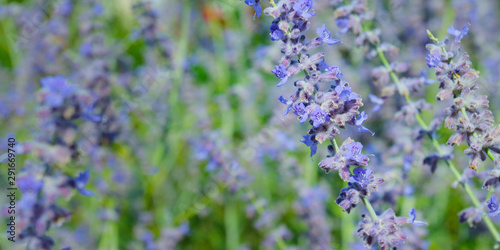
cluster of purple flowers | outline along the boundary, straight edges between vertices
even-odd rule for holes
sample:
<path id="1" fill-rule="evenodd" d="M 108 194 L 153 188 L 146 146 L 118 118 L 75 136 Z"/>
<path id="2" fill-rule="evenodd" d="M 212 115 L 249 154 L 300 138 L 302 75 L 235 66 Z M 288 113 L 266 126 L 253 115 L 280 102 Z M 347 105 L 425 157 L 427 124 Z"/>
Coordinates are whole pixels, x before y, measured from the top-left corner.
<path id="1" fill-rule="evenodd" d="M 495 124 L 492 112 L 488 109 L 489 105 L 487 96 L 482 96 L 477 93 L 479 72 L 472 68 L 469 56 L 466 52 L 460 53 L 461 39 L 467 35 L 469 29 L 466 25 L 460 30 L 456 30 L 453 26 L 448 29 L 448 33 L 454 36 L 453 41 L 446 38 L 436 44 L 428 44 L 427 47 L 429 54 L 426 58 L 428 67 L 436 68 L 436 76 L 439 83 L 440 90 L 436 97 L 438 101 L 452 101 L 450 106 L 446 109 L 445 126 L 454 130 L 455 132 L 449 139 L 447 143 L 452 146 L 461 144 L 465 141 L 470 147 L 463 152 L 471 158 L 469 165 L 473 168 L 477 168 L 480 162 L 486 160 L 488 152 L 500 153 L 500 127 Z"/>
<path id="2" fill-rule="evenodd" d="M 395 45 L 386 42 L 382 42 L 380 37 L 381 31 L 376 28 L 369 30 L 362 24 L 373 20 L 374 15 L 367 7 L 366 0 L 356 0 L 345 4 L 340 1 L 333 3 L 336 7 L 334 13 L 340 33 L 352 32 L 356 36 L 355 41 L 356 46 L 361 47 L 367 58 L 372 59 L 382 54 L 395 55 L 400 51 Z M 411 92 L 418 92 L 424 84 L 433 84 L 434 82 L 428 79 L 425 71 L 421 71 L 419 77 L 404 77 L 400 79 L 396 79 L 398 74 L 408 73 L 410 67 L 408 64 L 395 61 L 390 63 L 386 61 L 384 56 L 383 60 L 384 65 L 372 69 L 371 73 L 371 77 L 376 87 L 380 93 L 377 95 L 370 94 L 370 100 L 376 104 L 374 111 L 378 111 L 384 103 L 386 99 L 392 96 L 397 92 L 405 97 Z M 412 102 L 407 102 L 395 115 L 396 118 L 405 120 L 409 124 L 413 123 L 415 114 L 420 112 L 424 109 L 429 109 L 433 107 L 422 99 Z"/>
<path id="3" fill-rule="evenodd" d="M 336 202 L 348 213 L 361 201 L 370 203 L 367 199 L 384 180 L 374 177 L 372 170 L 359 167 L 351 173 L 350 166 L 366 166 L 370 157 L 361 153 L 363 147 L 361 143 L 353 141 L 349 138 L 343 142 L 339 149 L 336 145 L 335 138 L 346 125 L 356 126 L 359 132 L 372 132 L 361 124 L 369 117 L 364 112 L 360 114 L 359 109 L 363 104 L 361 97 L 352 91 L 349 84 L 341 80 L 342 74 L 338 66 L 330 66 L 325 63 L 324 53 L 320 52 L 310 55 L 307 51 L 324 43 L 331 45 L 338 43 L 339 39 L 333 39 L 325 24 L 317 30 L 318 37 L 308 41 L 305 35 L 311 25 L 309 18 L 315 15 L 312 0 L 283 0 L 277 3 L 271 2 L 272 6 L 265 9 L 264 13 L 274 18 L 270 30 L 271 41 L 282 41 L 281 50 L 283 56 L 281 62 L 272 72 L 280 81 L 277 86 L 284 86 L 293 77 L 301 72 L 305 72 L 305 77 L 294 82 L 295 92 L 287 99 L 280 95 L 279 100 L 286 105 L 285 115 L 292 111 L 302 124 L 308 120 L 311 127 L 301 141 L 311 149 L 311 157 L 316 154 L 318 145 L 326 141 L 333 142 L 328 147 L 330 155 L 319 163 L 320 167 L 326 171 L 337 170 L 344 181 L 348 181 L 348 186 L 342 190 Z M 405 242 L 401 236 L 399 241 L 384 242 L 382 239 L 378 241 L 381 247 L 393 246 L 400 242 Z M 366 205 L 374 221 L 378 219 L 370 205 Z M 373 240 L 360 234 L 365 240 L 367 246 L 371 246 Z M 389 215 L 379 219 L 386 224 L 390 224 Z M 398 232 L 400 227 L 395 227 L 390 233 Z M 366 41 L 370 40 L 369 33 L 363 33 L 367 36 Z M 331 83 L 326 88 L 321 83 Z M 252 7 L 257 5 L 246 3 Z M 391 213 L 388 209 L 384 214 Z M 364 227 L 362 223 L 360 232 Z M 366 229 L 373 234 L 371 230 Z"/>
<path id="4" fill-rule="evenodd" d="M 436 69 L 436 75 L 440 90 L 435 97 L 439 101 L 448 101 L 448 106 L 445 110 L 444 126 L 455 131 L 448 140 L 447 145 L 456 146 L 466 142 L 468 147 L 464 152 L 470 159 L 469 168 L 477 170 L 481 161 L 485 161 L 488 157 L 494 161 L 495 168 L 491 170 L 482 187 L 490 190 L 499 182 L 500 174 L 498 169 L 499 159 L 496 154 L 500 153 L 500 127 L 495 124 L 493 114 L 489 109 L 489 102 L 486 96 L 481 96 L 478 92 L 478 84 L 479 72 L 473 69 L 467 53 L 461 51 L 461 40 L 469 33 L 469 27 L 465 26 L 458 31 L 453 26 L 446 31 L 455 38 L 452 40 L 447 37 L 441 41 L 430 35 L 434 43 L 426 45 L 430 54 L 425 58 L 429 67 Z M 465 209 L 459 213 L 459 222 L 467 222 L 472 226 L 480 222 L 483 218 L 483 206 L 476 206 Z M 493 194 L 486 204 L 489 210 L 488 215 L 497 217 L 499 204 Z"/>
<path id="5" fill-rule="evenodd" d="M 20 201 L 19 212 L 21 220 L 20 227 L 20 239 L 29 241 L 29 248 L 51 249 L 55 242 L 46 234 L 53 224 L 60 225 L 70 217 L 71 213 L 57 204 L 58 198 L 63 197 L 68 198 L 74 189 L 84 196 L 94 196 L 93 192 L 85 188 L 90 176 L 89 171 L 83 171 L 78 176 L 74 177 L 62 173 L 54 166 L 67 164 L 71 160 L 76 161 L 80 154 L 79 142 L 84 138 L 77 126 L 85 119 L 92 121 L 100 120 L 92 114 L 90 107 L 93 98 L 88 91 L 70 83 L 62 76 L 41 78 L 42 87 L 38 93 L 38 105 L 37 110 L 40 126 L 43 132 L 36 141 L 19 145 L 19 153 L 34 153 L 40 163 L 28 162 L 24 168 L 18 180 L 18 185 L 23 195 Z"/>
<path id="6" fill-rule="evenodd" d="M 393 249 L 405 242 L 406 236 L 401 231 L 401 226 L 412 224 L 418 226 L 424 226 L 428 223 L 416 220 L 416 214 L 415 209 L 410 209 L 409 213 L 409 217 L 397 217 L 392 209 L 388 209 L 375 220 L 366 215 L 362 215 L 362 220 L 359 225 L 358 235 L 365 240 L 365 246 L 371 248 L 375 242 L 378 244 L 380 248 L 384 250 Z"/>

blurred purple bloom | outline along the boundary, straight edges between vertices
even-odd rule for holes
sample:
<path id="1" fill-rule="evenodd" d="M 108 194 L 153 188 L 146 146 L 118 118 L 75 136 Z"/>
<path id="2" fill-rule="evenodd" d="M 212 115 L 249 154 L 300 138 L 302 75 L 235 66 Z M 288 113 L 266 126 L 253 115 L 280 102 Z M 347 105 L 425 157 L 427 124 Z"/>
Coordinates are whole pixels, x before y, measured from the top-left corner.
<path id="1" fill-rule="evenodd" d="M 454 26 L 451 26 L 451 27 L 447 29 L 447 32 L 452 35 L 455 36 L 455 41 L 458 41 L 465 37 L 468 33 L 469 29 L 467 25 L 460 30 L 455 29 Z"/>
<path id="2" fill-rule="evenodd" d="M 311 153 L 310 155 L 311 157 L 316 154 L 318 142 L 314 139 L 313 138 L 314 135 L 312 135 L 308 134 L 308 135 L 303 136 L 303 139 L 299 140 L 307 146 L 310 147 Z"/>
<path id="3" fill-rule="evenodd" d="M 420 72 L 420 75 L 423 79 L 424 77 L 424 84 L 427 85 L 431 85 L 437 82 L 435 80 L 429 79 L 427 77 L 427 73 L 426 71 L 422 69 Z"/>
<path id="4" fill-rule="evenodd" d="M 327 113 L 323 112 L 323 111 L 320 106 L 316 106 L 314 110 L 311 113 L 311 119 L 313 122 L 313 126 L 316 127 L 317 127 L 326 122 L 330 120 L 330 118 Z"/>
<path id="5" fill-rule="evenodd" d="M 92 55 L 92 43 L 88 41 L 81 44 L 79 51 L 80 55 L 87 57 L 93 56 Z"/>
<path id="6" fill-rule="evenodd" d="M 316 15 L 316 14 L 313 9 L 312 12 L 308 12 L 312 10 L 313 1 L 311 0 L 299 0 L 293 5 L 293 9 L 297 12 L 297 14 L 303 18 L 307 19 L 311 17 Z"/>
<path id="7" fill-rule="evenodd" d="M 435 54 L 427 54 L 429 55 L 425 58 L 427 62 L 428 68 L 437 67 L 441 61 L 440 58 L 440 54 L 437 52 L 433 53 Z"/>
<path id="8" fill-rule="evenodd" d="M 285 37 L 285 33 L 284 31 L 280 29 L 279 25 L 275 24 L 272 24 L 270 27 L 271 32 L 270 35 L 272 41 L 276 41 L 281 40 Z"/>
<path id="9" fill-rule="evenodd" d="M 424 226 L 428 225 L 428 223 L 420 221 L 416 221 L 416 213 L 414 208 L 413 208 L 409 210 L 409 218 L 407 219 L 407 223 L 410 223 L 417 226 Z"/>
<path id="10" fill-rule="evenodd" d="M 300 104 L 295 104 L 293 107 L 293 111 L 295 115 L 297 115 L 299 119 L 301 124 L 302 124 L 306 121 L 308 117 L 308 112 L 307 114 L 306 108 L 304 104 L 305 103 L 298 103 Z"/>
<path id="11" fill-rule="evenodd" d="M 271 72 L 275 74 L 275 76 L 282 80 L 276 85 L 277 87 L 281 86 L 286 83 L 286 82 L 288 79 L 288 74 L 285 66 L 281 64 L 280 65 L 276 65 L 275 68 Z"/>
<path id="12" fill-rule="evenodd" d="M 35 193 L 39 191 L 43 185 L 43 182 L 35 179 L 33 176 L 26 175 L 26 176 L 19 177 L 17 181 L 17 185 L 21 191 L 21 192 L 34 191 Z"/>
<path id="13" fill-rule="evenodd" d="M 98 3 L 95 3 L 93 7 L 93 11 L 94 15 L 98 16 L 102 15 L 103 11 L 104 13 L 104 8 L 102 4 Z"/>
<path id="14" fill-rule="evenodd" d="M 245 0 L 245 4 L 247 4 L 249 6 L 254 7 L 255 15 L 260 18 L 261 12 L 260 0 Z"/>
<path id="15" fill-rule="evenodd" d="M 44 103 L 52 107 L 60 107 L 63 103 L 65 98 L 71 95 L 75 92 L 75 88 L 67 82 L 66 78 L 62 76 L 50 76 L 39 79 L 43 89 L 47 91 L 47 95 L 45 99 L 44 98 Z"/>
<path id="16" fill-rule="evenodd" d="M 490 199 L 487 201 L 487 205 L 490 211 L 489 210 L 488 215 L 494 217 L 499 215 L 500 213 L 500 206 L 496 199 L 496 198 L 493 194 Z"/>
<path id="17" fill-rule="evenodd" d="M 372 94 L 369 94 L 369 98 L 372 103 L 377 104 L 373 107 L 372 112 L 376 112 L 380 110 L 381 107 L 384 103 L 385 102 L 384 99 L 378 97 Z"/>
<path id="18" fill-rule="evenodd" d="M 337 27 L 341 29 L 340 30 L 339 33 L 342 34 L 347 33 L 349 29 L 348 22 L 349 24 L 349 18 L 347 17 L 343 18 L 337 18 L 336 21 Z"/>
<path id="19" fill-rule="evenodd" d="M 359 132 L 368 132 L 374 135 L 374 132 L 371 131 L 367 128 L 363 126 L 362 127 L 362 123 L 368 118 L 368 114 L 367 116 L 363 110 L 356 119 L 355 121 L 355 125 L 357 126 Z"/>
<path id="20" fill-rule="evenodd" d="M 326 25 L 327 24 L 324 24 L 320 27 L 319 27 L 316 29 L 317 33 L 323 42 L 329 44 L 329 45 L 333 45 L 338 43 L 342 40 L 337 39 L 333 39 L 332 40 L 330 31 L 327 30 Z"/>
<path id="21" fill-rule="evenodd" d="M 83 172 L 82 172 L 76 177 L 71 180 L 74 182 L 75 189 L 76 188 L 80 194 L 87 196 L 93 196 L 94 194 L 93 192 L 85 188 L 85 185 L 88 183 L 90 175 L 88 170 L 87 170 Z"/>

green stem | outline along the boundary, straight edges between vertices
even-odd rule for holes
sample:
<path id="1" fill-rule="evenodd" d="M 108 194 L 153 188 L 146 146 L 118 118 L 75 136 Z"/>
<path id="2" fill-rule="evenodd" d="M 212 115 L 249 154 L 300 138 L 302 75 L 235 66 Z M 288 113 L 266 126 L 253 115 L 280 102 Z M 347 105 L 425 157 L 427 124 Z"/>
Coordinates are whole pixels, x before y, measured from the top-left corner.
<path id="1" fill-rule="evenodd" d="M 373 220 L 377 220 L 378 218 L 377 214 L 376 213 L 368 199 L 365 196 L 361 196 L 361 198 L 372 219 Z"/>
<path id="2" fill-rule="evenodd" d="M 226 246 L 228 250 L 232 250 L 238 248 L 239 241 L 238 218 L 237 208 L 235 203 L 232 199 L 226 203 L 225 206 L 225 210 L 224 215 L 225 217 L 224 222 L 225 220 L 226 238 Z"/>

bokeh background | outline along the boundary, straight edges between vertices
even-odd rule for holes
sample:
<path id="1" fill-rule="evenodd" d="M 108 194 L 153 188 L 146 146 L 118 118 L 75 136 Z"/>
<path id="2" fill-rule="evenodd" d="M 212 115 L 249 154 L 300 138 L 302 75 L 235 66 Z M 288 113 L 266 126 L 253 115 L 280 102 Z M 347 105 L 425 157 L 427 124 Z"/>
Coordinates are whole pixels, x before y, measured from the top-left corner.
<path id="1" fill-rule="evenodd" d="M 56 167 L 56 171 L 72 176 L 89 169 L 90 179 L 86 187 L 96 195 L 89 197 L 77 194 L 61 197 L 56 203 L 72 212 L 71 217 L 51 226 L 47 233 L 55 241 L 54 250 L 70 246 L 74 249 L 277 249 L 284 245 L 289 248 L 343 249 L 359 247 L 360 241 L 354 234 L 364 207 L 347 214 L 334 202 L 344 184 L 336 173 L 325 174 L 317 165 L 326 154 L 325 145 L 311 161 L 309 149 L 299 141 L 308 129 L 290 115 L 283 118 L 284 107 L 276 97 L 292 91 L 292 85 L 276 88 L 277 78 L 270 72 L 281 57 L 279 45 L 269 39 L 270 17 L 254 18 L 254 9 L 237 0 L 205 1 L 184 1 L 157 0 L 144 4 L 130 0 L 94 1 L 90 0 L 18 1 L 3 1 L 0 9 L 0 153 L 7 151 L 7 137 L 14 136 L 19 144 L 35 142 L 45 133 L 40 123 L 39 91 L 41 77 L 60 75 L 100 97 L 104 108 L 99 112 L 104 118 L 94 128 L 81 121 L 76 131 L 79 156 Z M 423 166 L 422 159 L 434 150 L 425 141 L 415 154 L 414 127 L 395 119 L 394 114 L 403 103 L 397 98 L 388 101 L 379 113 L 370 112 L 375 105 L 369 101 L 368 94 L 376 92 L 370 70 L 381 65 L 379 59 L 369 60 L 354 44 L 352 34 L 336 36 L 344 41 L 340 45 L 324 47 L 327 62 L 340 66 L 344 78 L 365 101 L 364 109 L 370 116 L 365 125 L 375 132 L 375 136 L 348 130 L 341 135 L 342 140 L 350 136 L 365 144 L 365 152 L 375 155 L 369 163 L 386 181 L 376 194 L 374 205 L 377 212 L 392 207 L 398 215 L 406 216 L 408 209 L 415 207 L 419 218 L 429 222 L 428 226 L 412 232 L 405 247 L 409 249 L 490 249 L 495 242 L 483 223 L 473 227 L 459 223 L 457 214 L 472 204 L 443 163 L 433 175 L 428 166 Z M 397 46 L 400 53 L 393 59 L 409 63 L 408 75 L 418 75 L 421 70 L 427 71 L 430 79 L 435 76 L 425 63 L 428 28 L 439 38 L 445 38 L 447 27 L 462 27 L 470 22 L 470 34 L 462 41 L 474 67 L 481 72 L 481 92 L 488 94 L 493 114 L 500 115 L 499 87 L 500 4 L 494 0 L 447 0 L 429 1 L 375 0 L 368 2 L 375 15 L 374 24 L 380 28 L 382 39 Z M 326 23 L 333 35 L 338 32 L 333 15 L 334 8 L 329 0 L 318 0 L 313 3 L 317 14 L 311 21 L 314 28 Z M 435 107 L 422 114 L 427 121 L 443 111 L 435 99 L 437 84 L 428 86 L 419 94 Z M 40 151 L 17 155 L 17 171 L 39 161 Z M 455 149 L 454 163 L 466 174 L 474 174 L 467 167 L 468 160 L 461 149 Z M 472 178 L 471 185 L 482 202 L 487 197 L 480 178 Z M 6 204 L 7 171 L 2 162 L 0 183 L 2 188 L 1 204 Z M 26 249 L 28 241 L 14 244 L 1 237 L 1 249 Z M 438 136 L 443 143 L 453 131 L 441 128 Z M 494 163 L 485 161 L 478 173 L 485 175 Z M 405 156 L 410 154 L 415 158 L 408 165 Z"/>

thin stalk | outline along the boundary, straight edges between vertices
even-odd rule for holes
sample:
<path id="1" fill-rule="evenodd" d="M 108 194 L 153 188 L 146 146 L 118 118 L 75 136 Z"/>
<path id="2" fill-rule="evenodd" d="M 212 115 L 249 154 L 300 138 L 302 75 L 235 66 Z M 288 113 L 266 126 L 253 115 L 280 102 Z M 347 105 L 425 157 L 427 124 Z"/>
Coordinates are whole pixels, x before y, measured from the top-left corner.
<path id="1" fill-rule="evenodd" d="M 225 204 L 224 218 L 226 234 L 226 249 L 230 250 L 237 249 L 239 244 L 239 240 L 238 219 L 238 214 L 236 205 L 235 201 L 232 199 Z"/>

